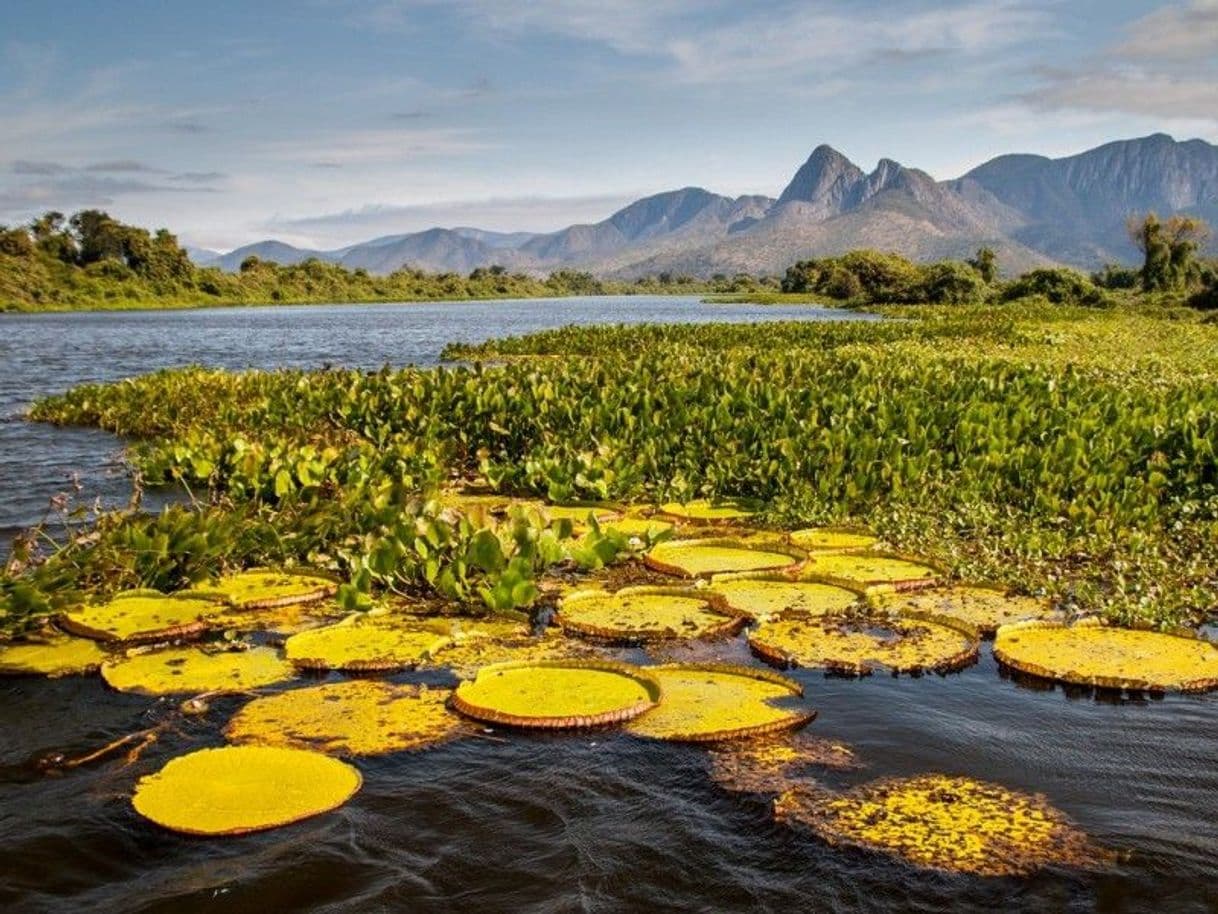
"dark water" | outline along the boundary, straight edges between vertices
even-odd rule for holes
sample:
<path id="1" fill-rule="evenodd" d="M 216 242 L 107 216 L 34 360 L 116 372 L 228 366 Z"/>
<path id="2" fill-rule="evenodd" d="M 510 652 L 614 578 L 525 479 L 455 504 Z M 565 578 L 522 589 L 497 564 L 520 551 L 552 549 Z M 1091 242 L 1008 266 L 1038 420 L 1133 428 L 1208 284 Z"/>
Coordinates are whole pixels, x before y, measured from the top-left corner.
<path id="1" fill-rule="evenodd" d="M 829 848 L 771 823 L 765 801 L 725 793 L 708 780 L 704 750 L 640 742 L 614 733 L 465 740 L 432 751 L 361 762 L 363 792 L 338 812 L 279 830 L 232 840 L 179 839 L 141 821 L 127 800 L 135 779 L 187 748 L 219 743 L 218 728 L 240 701 L 222 701 L 203 719 L 188 719 L 134 767 L 106 762 L 54 777 L 34 774 L 28 760 L 51 750 L 84 751 L 170 714 L 172 704 L 112 693 L 97 679 L 0 681 L 0 911 L 284 911 L 1005 911 L 1218 912 L 1218 697 L 1123 698 L 1033 685 L 1005 677 L 985 650 L 979 665 L 947 677 L 842 679 L 796 670 L 818 715 L 811 732 L 851 744 L 868 767 L 824 779 L 840 787 L 880 776 L 940 772 L 968 775 L 1043 794 L 1100 842 L 1129 854 L 1127 860 L 1100 874 L 1050 870 L 1027 879 L 985 879 L 924 873 L 873 855 Z M 630 299 L 578 302 L 47 317 L 0 319 L 6 368 L 0 390 L 9 411 L 39 392 L 185 361 L 224 365 L 427 363 L 448 339 L 472 339 L 575 321 L 778 317 L 776 309 L 702 308 L 685 301 Z M 103 478 L 111 437 L 10 424 L 4 427 L 0 507 L 10 521 L 37 507 L 26 490 L 74 467 L 115 497 L 123 497 L 121 477 Z M 740 641 L 724 648 L 734 659 L 747 660 Z"/>

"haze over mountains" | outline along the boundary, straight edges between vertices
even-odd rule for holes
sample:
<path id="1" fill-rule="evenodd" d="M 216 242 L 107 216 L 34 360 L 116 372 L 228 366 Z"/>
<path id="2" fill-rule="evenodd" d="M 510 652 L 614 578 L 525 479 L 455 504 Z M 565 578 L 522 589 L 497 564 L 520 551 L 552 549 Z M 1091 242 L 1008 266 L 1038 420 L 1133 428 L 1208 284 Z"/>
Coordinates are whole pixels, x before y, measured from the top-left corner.
<path id="1" fill-rule="evenodd" d="M 898 252 L 917 260 L 966 257 L 985 244 L 995 249 L 1005 272 L 1015 272 L 1039 265 L 1062 263 L 1088 269 L 1110 262 L 1130 262 L 1138 255 L 1124 234 L 1127 216 L 1148 211 L 1197 214 L 1218 226 L 1218 146 L 1197 139 L 1179 143 L 1165 134 L 1111 143 L 1060 160 L 1025 154 L 1001 155 L 955 180 L 938 182 L 924 172 L 884 158 L 869 175 L 828 145 L 818 146 L 776 199 L 763 196 L 725 197 L 695 186 L 642 198 L 600 222 L 543 234 L 490 232 L 472 228 L 442 228 L 385 237 L 333 251 L 307 250 L 268 240 L 213 257 L 211 252 L 191 252 L 197 261 L 235 271 L 248 255 L 289 265 L 313 257 L 383 274 L 405 266 L 431 271 L 465 272 L 494 264 L 530 273 L 574 268 L 620 279 L 665 272 L 707 276 L 717 273 L 781 274 L 795 260 L 867 247 Z"/>

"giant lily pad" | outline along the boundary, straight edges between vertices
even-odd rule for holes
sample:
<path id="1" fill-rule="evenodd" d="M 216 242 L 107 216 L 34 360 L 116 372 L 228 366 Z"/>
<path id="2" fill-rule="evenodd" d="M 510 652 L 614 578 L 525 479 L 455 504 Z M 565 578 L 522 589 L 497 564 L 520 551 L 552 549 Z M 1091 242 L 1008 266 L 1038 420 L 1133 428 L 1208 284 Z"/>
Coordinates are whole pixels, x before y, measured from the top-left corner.
<path id="1" fill-rule="evenodd" d="M 875 535 L 867 533 L 828 527 L 822 528 L 807 528 L 791 532 L 788 537 L 791 543 L 811 553 L 825 553 L 865 551 L 874 548 L 879 540 Z"/>
<path id="2" fill-rule="evenodd" d="M 739 499 L 720 499 L 714 500 L 700 499 L 682 503 L 674 502 L 666 503 L 660 507 L 660 513 L 681 521 L 727 524 L 740 523 L 753 517 L 757 512 L 757 506 L 750 501 Z"/>
<path id="3" fill-rule="evenodd" d="M 1041 797 L 1014 792 L 993 783 L 935 774 L 903 779 L 878 780 L 842 795 L 809 786 L 797 786 L 781 794 L 774 803 L 775 819 L 784 824 L 806 828 L 831 845 L 851 846 L 889 854 L 918 867 L 986 876 L 1025 875 L 1043 867 L 1057 865 L 1094 866 L 1106 857 L 1082 831 Z"/>
<path id="4" fill-rule="evenodd" d="M 1054 614 L 1048 600 L 1024 596 L 1009 596 L 997 589 L 973 586 L 957 586 L 904 592 L 894 591 L 876 593 L 873 599 L 882 610 L 899 613 L 932 614 L 956 619 L 974 627 L 986 635 L 992 635 L 999 626 L 1013 622 L 1044 618 Z"/>
<path id="5" fill-rule="evenodd" d="M 343 804 L 360 789 L 362 778 L 354 767 L 324 754 L 297 749 L 259 746 L 233 746 L 200 750 L 171 760 L 158 772 L 142 778 L 136 787 L 132 802 L 137 813 L 163 827 L 181 833 L 206 836 L 237 835 L 282 826 L 333 810 Z"/>
<path id="6" fill-rule="evenodd" d="M 95 673 L 109 655 L 93 640 L 52 634 L 40 640 L 6 644 L 0 647 L 0 674 L 11 675 L 39 675 L 53 677 Z"/>
<path id="7" fill-rule="evenodd" d="M 793 611 L 808 616 L 843 612 L 861 599 L 859 593 L 838 586 L 816 582 L 793 581 L 783 576 L 749 574 L 714 576 L 710 590 L 721 596 L 729 607 L 756 620 L 764 620 L 788 611 Z"/>
<path id="8" fill-rule="evenodd" d="M 542 509 L 551 521 L 560 520 L 569 520 L 577 526 L 586 525 L 590 517 L 594 518 L 598 524 L 603 525 L 620 517 L 622 513 L 616 508 L 600 505 L 553 505 L 547 504 Z"/>
<path id="9" fill-rule="evenodd" d="M 286 657 L 301 668 L 358 671 L 379 671 L 408 669 L 425 660 L 448 643 L 448 638 L 437 630 L 436 625 L 392 615 L 360 615 L 356 614 L 338 623 L 298 633 L 287 640 L 284 646 Z"/>
<path id="10" fill-rule="evenodd" d="M 700 638 L 736 634 L 746 621 L 744 616 L 726 611 L 718 598 L 686 589 L 642 587 L 628 587 L 613 593 L 598 591 L 578 591 L 565 597 L 555 621 L 566 631 L 605 641 L 635 643 L 678 638 Z"/>
<path id="11" fill-rule="evenodd" d="M 647 672 L 660 683 L 662 697 L 659 706 L 628 723 L 627 729 L 637 735 L 656 739 L 689 742 L 715 742 L 765 734 L 803 726 L 815 717 L 816 712 L 791 701 L 803 695 L 802 685 L 792 680 L 766 671 L 744 666 L 676 664 L 647 668 Z"/>
<path id="12" fill-rule="evenodd" d="M 231 742 L 311 749 L 341 755 L 378 755 L 436 744 L 456 736 L 466 724 L 446 707 L 452 690 L 410 685 L 397 685 L 380 681 L 362 679 L 291 690 L 255 699 L 243 707 L 230 721 L 224 733 Z"/>
<path id="13" fill-rule="evenodd" d="M 785 666 L 794 664 L 856 675 L 869 673 L 878 668 L 886 668 L 894 673 L 954 670 L 976 660 L 979 648 L 979 634 L 963 624 L 940 618 L 924 619 L 909 617 L 894 619 L 842 616 L 812 617 L 789 615 L 763 623 L 750 634 L 749 643 L 753 650 L 769 661 Z"/>
<path id="14" fill-rule="evenodd" d="M 183 693 L 199 693 L 221 691 L 241 691 L 266 686 L 291 679 L 296 671 L 271 648 L 254 648 L 243 650 L 206 651 L 196 647 L 182 647 L 143 652 L 105 662 L 101 668 L 101 675 L 110 686 L 120 691 L 155 696 Z"/>
<path id="15" fill-rule="evenodd" d="M 746 544 L 739 540 L 723 539 L 673 540 L 660 543 L 650 550 L 644 560 L 649 567 L 663 573 L 684 577 L 705 577 L 721 573 L 775 570 L 796 571 L 803 560 L 802 554 L 778 544 L 765 547 Z"/>
<path id="16" fill-rule="evenodd" d="M 481 668 L 475 679 L 461 682 L 453 696 L 453 706 L 460 712 L 476 719 L 513 726 L 550 729 L 588 727 L 622 722 L 638 716 L 656 705 L 661 695 L 660 684 L 637 668 L 608 662 L 543 662 L 499 664 Z"/>
<path id="17" fill-rule="evenodd" d="M 1218 688 L 1218 645 L 1192 636 L 1110 627 L 1089 620 L 1068 626 L 1058 623 L 1038 621 L 1011 624 L 999 628 L 994 645 L 994 656 L 1005 665 L 1035 676 L 1081 685 L 1118 689 L 1195 692 Z"/>
<path id="18" fill-rule="evenodd" d="M 255 569 L 225 576 L 206 586 L 208 590 L 219 594 L 227 601 L 240 608 L 250 610 L 316 602 L 332 596 L 337 592 L 338 584 L 333 578 L 313 573 L 264 569 Z"/>
<path id="19" fill-rule="evenodd" d="M 811 555 L 804 569 L 805 578 L 856 587 L 889 589 L 903 591 L 933 586 L 938 581 L 939 572 L 929 565 L 902 557 L 867 553 L 824 553 Z"/>
<path id="20" fill-rule="evenodd" d="M 82 605 L 62 615 L 58 623 L 72 633 L 97 640 L 132 643 L 140 643 L 200 636 L 216 625 L 211 619 L 224 607 L 209 595 L 186 593 L 168 595 L 148 590 L 137 590 L 118 594 L 106 603 Z"/>

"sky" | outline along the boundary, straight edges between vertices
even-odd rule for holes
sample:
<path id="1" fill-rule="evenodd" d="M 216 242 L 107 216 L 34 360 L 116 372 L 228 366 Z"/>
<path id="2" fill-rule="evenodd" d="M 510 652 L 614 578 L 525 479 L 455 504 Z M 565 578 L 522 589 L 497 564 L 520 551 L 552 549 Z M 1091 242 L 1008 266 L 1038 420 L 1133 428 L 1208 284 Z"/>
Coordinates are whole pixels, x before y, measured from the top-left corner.
<path id="1" fill-rule="evenodd" d="M 3 0 L 0 9 L 0 224 L 16 224 L 48 209 L 102 208 L 128 222 L 173 230 L 187 244 L 223 250 L 268 237 L 323 249 L 438 225 L 541 232 L 600 219 L 637 197 L 692 184 L 725 194 L 777 194 L 816 145 L 827 142 L 869 171 L 884 156 L 949 179 L 1002 152 L 1068 155 L 1111 140 L 1161 132 L 1218 142 L 1218 0 L 1160 4 L 1119 0 L 825 0 L 209 0 Z"/>

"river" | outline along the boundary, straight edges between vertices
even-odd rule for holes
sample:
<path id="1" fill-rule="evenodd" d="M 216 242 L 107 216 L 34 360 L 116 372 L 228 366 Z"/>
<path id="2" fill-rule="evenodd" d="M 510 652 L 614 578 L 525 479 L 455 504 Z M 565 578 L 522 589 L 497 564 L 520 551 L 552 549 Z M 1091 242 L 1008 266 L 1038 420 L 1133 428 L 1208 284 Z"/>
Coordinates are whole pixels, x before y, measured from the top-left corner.
<path id="1" fill-rule="evenodd" d="M 847 679 L 794 670 L 819 715 L 810 732 L 851 745 L 867 767 L 824 777 L 827 784 L 845 787 L 878 777 L 938 772 L 972 776 L 1043 795 L 1101 843 L 1124 853 L 1123 861 L 1099 873 L 1047 870 L 1027 879 L 988 879 L 921 872 L 879 856 L 832 848 L 773 824 L 764 800 L 727 793 L 709 780 L 704 749 L 644 742 L 610 732 L 458 741 L 431 751 L 358 761 L 365 787 L 347 807 L 288 828 L 229 840 L 190 839 L 163 832 L 136 816 L 128 800 L 135 779 L 189 748 L 220 743 L 219 728 L 241 699 L 220 700 L 206 717 L 188 720 L 130 769 L 113 760 L 48 777 L 31 763 L 46 753 L 83 751 L 145 726 L 167 712 L 170 704 L 112 692 L 98 678 L 0 681 L 0 841 L 4 862 L 0 908 L 5 911 L 193 912 L 198 911 L 782 911 L 884 912 L 993 911 L 1215 912 L 1218 908 L 1218 696 L 1120 697 L 1008 678 L 985 648 L 978 664 L 949 676 Z M 9 533 L 37 520 L 71 473 L 79 473 L 83 497 L 121 503 L 128 491 L 118 439 L 99 431 L 36 426 L 18 418 L 34 397 L 80 384 L 190 363 L 228 367 L 433 365 L 442 345 L 573 323 L 856 318 L 849 314 L 804 308 L 703 305 L 690 298 L 614 297 L 545 301 L 0 316 L 0 527 Z M 725 649 L 748 661 L 740 641 Z"/>

